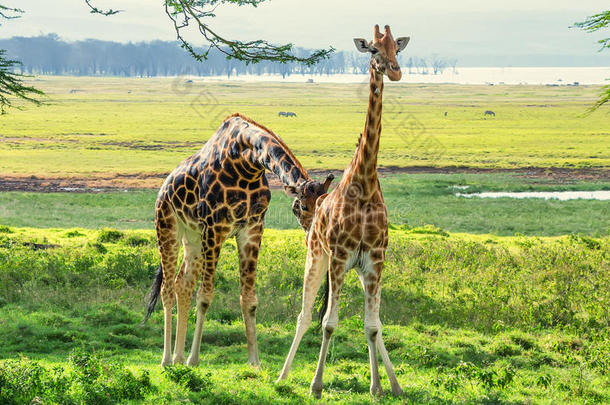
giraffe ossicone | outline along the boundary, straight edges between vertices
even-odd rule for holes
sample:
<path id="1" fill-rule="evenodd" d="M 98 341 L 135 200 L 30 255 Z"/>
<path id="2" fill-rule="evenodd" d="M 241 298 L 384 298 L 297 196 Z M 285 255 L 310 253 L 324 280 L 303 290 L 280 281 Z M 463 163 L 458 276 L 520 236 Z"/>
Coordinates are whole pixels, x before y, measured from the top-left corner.
<path id="1" fill-rule="evenodd" d="M 161 265 L 152 287 L 146 318 L 150 316 L 160 294 L 164 309 L 164 346 L 162 364 L 184 363 L 187 320 L 194 289 L 200 279 L 196 300 L 197 317 L 190 355 L 187 364 L 193 366 L 198 364 L 205 315 L 213 299 L 215 271 L 223 242 L 232 235 L 236 237 L 240 271 L 240 301 L 248 345 L 248 362 L 256 367 L 260 364 L 256 339 L 256 310 L 258 302 L 255 290 L 255 280 L 257 261 L 263 230 L 263 221 L 271 196 L 265 173 L 267 169 L 278 176 L 287 189 L 296 192 L 295 203 L 311 210 L 298 213 L 298 221 L 305 226 L 310 224 L 316 199 L 327 191 L 330 184 L 323 184 L 311 179 L 281 138 L 263 126 L 240 114 L 233 114 L 224 120 L 220 127 L 198 152 L 185 160 L 167 177 L 158 194 L 156 202 L 155 222 Z M 171 357 L 172 323 L 172 308 L 177 302 L 177 320 L 174 353 Z M 184 256 L 180 268 L 177 273 L 180 245 L 184 247 Z"/>
<path id="2" fill-rule="evenodd" d="M 301 340 L 311 323 L 313 303 L 324 278 L 328 274 L 328 299 L 322 323 L 323 337 L 317 368 L 311 386 L 311 393 L 320 399 L 322 388 L 322 378 L 331 336 L 338 324 L 338 301 L 346 270 L 355 268 L 364 290 L 365 298 L 365 333 L 368 345 L 371 380 L 370 392 L 374 395 L 382 394 L 378 365 L 379 354 L 385 366 L 393 393 L 399 396 L 402 392 L 383 342 L 379 313 L 381 286 L 381 276 L 388 240 L 388 227 L 387 212 L 377 175 L 377 159 L 381 126 L 383 79 L 384 74 L 392 81 L 400 80 L 401 73 L 396 56 L 409 42 L 408 36 L 394 40 L 388 25 L 382 35 L 376 24 L 372 42 L 359 38 L 353 40 L 358 51 L 370 53 L 370 92 L 365 127 L 352 160 L 344 173 L 339 185 L 331 192 L 318 198 L 312 222 L 307 234 L 307 254 L 304 278 L 302 308 L 298 318 L 295 336 L 278 381 L 286 378 Z"/>

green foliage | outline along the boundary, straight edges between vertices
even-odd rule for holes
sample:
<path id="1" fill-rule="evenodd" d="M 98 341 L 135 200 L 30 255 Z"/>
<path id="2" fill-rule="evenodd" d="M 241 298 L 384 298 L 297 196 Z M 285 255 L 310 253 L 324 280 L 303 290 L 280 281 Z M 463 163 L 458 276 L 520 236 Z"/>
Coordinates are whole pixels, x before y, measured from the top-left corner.
<path id="1" fill-rule="evenodd" d="M 69 383 L 61 367 L 57 367 L 52 370 L 47 370 L 37 362 L 22 358 L 18 360 L 6 360 L 0 363 L 0 403 L 7 404 L 22 404 L 31 403 L 35 397 L 42 397 L 49 402 L 58 403 L 64 402 L 67 398 L 66 393 L 69 387 Z"/>
<path id="2" fill-rule="evenodd" d="M 437 387 L 442 387 L 449 392 L 453 394 L 462 389 L 466 383 L 471 384 L 479 384 L 486 389 L 491 389 L 496 388 L 500 390 L 506 389 L 515 379 L 516 373 L 513 367 L 509 365 L 503 367 L 499 370 L 479 367 L 473 363 L 460 361 L 458 365 L 449 369 L 445 369 L 441 368 L 431 383 Z"/>
<path id="3" fill-rule="evenodd" d="M 65 236 L 70 238 L 75 237 L 84 236 L 84 234 L 76 230 L 74 230 L 66 232 Z"/>
<path id="4" fill-rule="evenodd" d="M 123 10 L 115 10 L 111 9 L 103 10 L 96 7 L 91 3 L 91 0 L 84 0 L 86 4 L 90 9 L 90 13 L 93 14 L 98 14 L 106 16 L 114 15 L 119 13 Z"/>
<path id="5" fill-rule="evenodd" d="M 13 107 L 14 98 L 40 105 L 41 103 L 36 97 L 44 94 L 41 90 L 25 85 L 23 81 L 27 76 L 21 74 L 15 73 L 16 68 L 20 65 L 19 61 L 7 59 L 5 50 L 0 50 L 0 113 L 5 114 L 7 108 Z M 23 12 L 21 9 L 0 5 L 0 19 L 12 20 L 20 17 Z"/>
<path id="6" fill-rule="evenodd" d="M 584 21 L 575 23 L 574 26 L 582 29 L 587 32 L 596 32 L 606 28 L 610 25 L 610 9 L 597 14 L 590 16 Z M 603 86 L 603 90 L 598 101 L 589 108 L 589 112 L 593 112 L 600 107 L 610 101 L 610 85 Z M 610 37 L 597 40 L 601 47 L 600 52 L 606 48 L 610 48 Z"/>
<path id="7" fill-rule="evenodd" d="M 100 229 L 98 236 L 97 241 L 101 243 L 115 243 L 124 237 L 124 236 L 123 232 L 113 229 L 102 229 L 101 231 Z"/>
<path id="8" fill-rule="evenodd" d="M 45 403 L 80 404 L 78 403 L 114 404 L 134 400 L 142 400 L 146 394 L 152 391 L 153 387 L 148 372 L 144 371 L 140 377 L 135 376 L 121 364 L 103 359 L 98 356 L 77 349 L 72 352 L 68 358 L 67 367 L 58 366 L 50 369 L 43 366 L 38 362 L 23 358 L 16 360 L 7 360 L 0 362 L 0 403 L 7 404 Z"/>
<path id="9" fill-rule="evenodd" d="M 4 225 L 0 225 L 0 233 L 13 233 L 14 231 L 9 227 Z"/>
<path id="10" fill-rule="evenodd" d="M 79 230 L 82 235 L 71 237 L 66 229 L 15 229 L 13 234 L 3 234 L 11 246 L 0 248 L 0 353 L 0 373 L 2 403 L 28 403 L 36 396 L 44 403 L 177 403 L 187 401 L 199 403 L 313 403 L 308 394 L 320 345 L 320 334 L 310 331 L 304 336 L 290 379 L 276 386 L 273 382 L 289 349 L 300 304 L 305 251 L 302 231 L 265 230 L 257 273 L 259 350 L 263 366 L 259 371 L 244 365 L 247 353 L 239 300 L 239 274 L 234 243 L 225 244 L 217 270 L 215 296 L 208 313 L 202 342 L 201 365 L 198 369 L 175 366 L 163 370 L 157 365 L 161 356 L 163 313 L 156 310 L 146 326 L 139 325 L 144 313 L 143 301 L 159 261 L 155 245 L 131 246 L 125 241 L 132 235 L 150 240 L 153 232 L 126 232 L 115 243 L 105 242 L 105 254 L 86 245 L 99 237 L 99 231 Z M 607 387 L 610 353 L 608 314 L 608 239 L 575 236 L 556 238 L 493 238 L 451 234 L 411 233 L 409 229 L 390 230 L 390 244 L 384 270 L 381 309 L 384 339 L 406 398 L 383 397 L 382 404 L 403 400 L 416 403 L 483 402 L 492 399 L 496 402 L 607 402 L 610 398 Z M 346 277 L 341 297 L 340 323 L 330 346 L 324 396 L 327 402 L 356 403 L 369 401 L 369 378 L 367 348 L 363 330 L 363 296 L 359 280 L 352 271 Z M 24 242 L 34 240 L 61 245 L 57 249 L 35 250 L 11 241 Z M 191 342 L 195 316 L 195 309 L 190 310 L 187 348 Z M 13 359 L 20 352 L 41 361 Z"/>
<path id="11" fill-rule="evenodd" d="M 266 0 L 165 0 L 166 13 L 172 22 L 178 39 L 185 50 L 198 61 L 206 60 L 210 50 L 214 48 L 226 55 L 227 59 L 235 59 L 249 63 L 255 63 L 266 60 L 283 63 L 294 62 L 309 66 L 313 65 L 326 58 L 335 50 L 331 47 L 327 50 L 322 49 L 314 51 L 312 55 L 303 58 L 292 53 L 293 44 L 275 45 L 263 40 L 244 41 L 227 39 L 220 35 L 216 31 L 211 29 L 207 20 L 216 16 L 215 11 L 219 4 L 230 4 L 240 6 L 246 5 L 255 7 Z M 203 51 L 198 51 L 183 35 L 183 30 L 190 26 L 196 27 L 207 44 Z"/>
<path id="12" fill-rule="evenodd" d="M 128 400 L 136 400 L 143 399 L 145 394 L 151 389 L 150 379 L 147 373 L 138 378 L 121 364 L 107 361 L 96 355 L 77 349 L 70 354 L 69 363 L 73 369 L 71 377 L 72 383 L 71 390 L 76 403 L 114 404 Z"/>
<path id="13" fill-rule="evenodd" d="M 0 112 L 5 115 L 6 109 L 15 106 L 12 98 L 15 98 L 38 105 L 42 104 L 36 96 L 44 95 L 44 93 L 32 86 L 28 86 L 24 84 L 23 80 L 26 76 L 15 72 L 15 69 L 20 65 L 19 61 L 14 60 L 7 58 L 5 50 L 0 50 Z"/>
<path id="14" fill-rule="evenodd" d="M 263 40 L 242 41 L 238 40 L 228 40 L 211 29 L 207 20 L 216 17 L 215 11 L 220 4 L 228 4 L 242 6 L 251 6 L 255 7 L 267 0 L 164 0 L 166 13 L 171 21 L 182 47 L 194 58 L 199 61 L 203 61 L 207 59 L 210 49 L 214 48 L 226 55 L 227 59 L 235 59 L 251 63 L 255 63 L 266 60 L 283 63 L 292 62 L 301 63 L 308 66 L 313 65 L 326 58 L 335 50 L 331 47 L 327 50 L 318 50 L 308 57 L 298 56 L 292 53 L 292 44 L 280 45 L 275 45 Z M 183 29 L 190 27 L 196 27 L 207 44 L 207 48 L 201 51 L 196 49 L 183 35 Z M 122 10 L 100 9 L 93 5 L 91 0 L 84 0 L 91 13 L 108 16 L 120 13 Z"/>
<path id="15" fill-rule="evenodd" d="M 603 29 L 608 27 L 610 24 L 610 9 L 597 14 L 590 16 L 584 21 L 575 23 L 574 26 L 582 29 L 587 32 L 596 32 Z M 610 48 L 610 38 L 605 38 L 598 41 L 601 44 L 602 48 Z"/>
<path id="16" fill-rule="evenodd" d="M 391 230 L 384 272 L 383 303 L 401 302 L 399 309 L 382 304 L 382 314 L 387 322 L 405 324 L 414 321 L 439 323 L 462 327 L 466 325 L 482 330 L 505 330 L 508 326 L 530 330 L 552 327 L 563 327 L 581 331 L 610 326 L 607 306 L 610 290 L 600 287 L 610 284 L 607 270 L 609 243 L 607 238 L 572 236 L 555 239 L 517 237 L 513 238 L 495 238 L 491 244 L 486 236 L 482 238 L 431 233 L 413 233 L 409 230 Z M 0 303 L 26 303 L 31 307 L 51 305 L 70 306 L 76 294 L 88 291 L 113 291 L 117 294 L 127 294 L 133 302 L 143 298 L 158 267 L 159 259 L 152 232 L 125 233 L 110 229 L 99 231 L 80 231 L 86 235 L 77 238 L 67 237 L 65 231 L 37 231 L 29 236 L 25 233 L 3 234 L 7 242 L 0 246 Z M 305 253 L 302 231 L 276 231 L 267 229 L 259 257 L 257 284 L 259 299 L 259 321 L 279 323 L 299 311 Z M 216 276 L 216 305 L 209 310 L 207 318 L 229 323 L 241 320 L 238 297 L 239 273 L 234 244 L 227 242 L 221 255 Z M 352 275 L 345 280 L 342 313 L 349 317 L 361 313 L 363 297 L 358 279 Z M 506 340 L 507 347 L 498 347 L 498 354 L 510 356 L 518 349 L 530 350 L 533 343 L 527 335 L 516 335 Z M 46 239 L 60 248 L 35 250 L 23 244 Z M 131 235 L 151 243 L 135 247 L 125 242 Z M 122 316 L 120 310 L 109 308 L 98 319 Z M 99 238 L 116 241 L 101 244 Z M 134 297 L 133 288 L 141 292 Z"/>
<path id="17" fill-rule="evenodd" d="M 205 375 L 201 375 L 197 370 L 182 365 L 166 366 L 163 371 L 164 376 L 171 381 L 175 382 L 182 385 L 189 390 L 194 392 L 209 391 L 212 386 L 210 379 L 211 373 L 206 373 Z"/>

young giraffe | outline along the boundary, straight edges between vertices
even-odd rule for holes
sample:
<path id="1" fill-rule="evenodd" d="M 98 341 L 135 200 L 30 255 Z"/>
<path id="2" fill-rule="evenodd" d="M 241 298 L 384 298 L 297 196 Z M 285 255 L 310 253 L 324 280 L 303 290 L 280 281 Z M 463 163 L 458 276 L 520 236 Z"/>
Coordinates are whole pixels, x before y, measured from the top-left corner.
<path id="1" fill-rule="evenodd" d="M 389 26 L 385 26 L 385 32 L 382 36 L 376 24 L 374 31 L 374 40 L 370 43 L 363 39 L 354 39 L 358 51 L 371 53 L 370 72 L 370 94 L 365 127 L 352 161 L 345 171 L 340 183 L 334 191 L 317 199 L 313 221 L 307 236 L 308 251 L 304 280 L 302 309 L 298 318 L 296 334 L 278 381 L 286 378 L 302 337 L 311 323 L 312 306 L 324 276 L 328 272 L 330 294 L 326 312 L 322 322 L 323 338 L 317 369 L 311 385 L 311 393 L 320 399 L 322 388 L 322 377 L 330 339 L 338 323 L 338 301 L 345 272 L 355 266 L 365 293 L 365 330 L 369 351 L 371 381 L 370 392 L 374 395 L 382 393 L 378 368 L 377 349 L 387 370 L 393 393 L 398 396 L 402 393 L 382 339 L 379 312 L 381 286 L 380 280 L 388 239 L 387 211 L 378 181 L 376 168 L 381 126 L 383 74 L 393 81 L 401 80 L 401 71 L 396 58 L 397 53 L 403 50 L 409 41 L 408 37 L 393 39 Z"/>
<path id="2" fill-rule="evenodd" d="M 205 314 L 212 301 L 215 270 L 223 242 L 229 237 L 236 236 L 240 270 L 240 300 L 247 338 L 249 363 L 255 366 L 259 365 L 256 337 L 256 309 L 255 276 L 264 218 L 271 196 L 265 174 L 265 168 L 275 173 L 285 185 L 287 193 L 297 197 L 295 204 L 305 209 L 298 218 L 300 223 L 309 226 L 317 197 L 327 191 L 330 180 L 323 184 L 311 180 L 305 170 L 279 137 L 261 125 L 239 114 L 234 114 L 227 118 L 216 132 L 205 144 L 201 150 L 181 163 L 166 179 L 159 192 L 156 203 L 156 228 L 161 265 L 153 285 L 146 319 L 151 314 L 161 293 L 164 310 L 164 350 L 162 365 L 184 363 L 184 351 L 188 314 L 194 289 L 200 276 L 201 280 L 196 299 L 197 317 L 191 351 L 187 364 L 193 366 L 198 364 Z M 177 299 L 177 320 L 174 353 L 171 359 L 172 310 Z M 180 240 L 184 249 L 184 257 L 179 271 L 176 276 Z"/>

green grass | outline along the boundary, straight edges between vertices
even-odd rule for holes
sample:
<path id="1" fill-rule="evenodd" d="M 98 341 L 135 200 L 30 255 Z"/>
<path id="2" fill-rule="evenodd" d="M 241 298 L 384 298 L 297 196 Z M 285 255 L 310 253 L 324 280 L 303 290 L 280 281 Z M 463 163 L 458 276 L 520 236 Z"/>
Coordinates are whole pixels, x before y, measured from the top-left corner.
<path id="1" fill-rule="evenodd" d="M 177 368 L 163 370 L 159 365 L 162 342 L 162 312 L 156 310 L 146 326 L 138 325 L 143 316 L 144 297 L 158 263 L 152 231 L 12 228 L 2 226 L 0 233 L 0 359 L 0 403 L 29 403 L 35 396 L 45 403 L 146 403 L 191 401 L 198 403 L 314 403 L 307 393 L 315 368 L 321 337 L 313 329 L 307 333 L 297 355 L 291 376 L 285 383 L 274 384 L 291 341 L 300 301 L 305 250 L 302 231 L 266 230 L 262 245 L 257 282 L 259 298 L 258 331 L 262 369 L 255 370 L 246 365 L 246 344 L 239 306 L 239 280 L 234 241 L 225 244 L 217 272 L 215 298 L 209 311 L 203 338 L 201 366 L 193 371 Z M 405 394 L 404 398 L 383 397 L 380 403 L 607 403 L 610 399 L 610 334 L 610 278 L 609 267 L 610 239 L 576 236 L 552 238 L 449 234 L 430 228 L 392 230 L 384 274 L 381 311 L 385 341 Z M 352 272 L 347 276 L 341 299 L 340 324 L 330 348 L 323 400 L 329 402 L 368 403 L 369 374 L 362 316 L 363 297 L 357 276 Z M 189 318 L 189 344 L 195 317 L 193 310 Z M 34 250 L 32 242 L 58 247 Z M 388 391 L 389 383 L 381 370 L 383 387 Z"/>
<path id="2" fill-rule="evenodd" d="M 469 185 L 468 191 L 595 190 L 610 188 L 608 181 L 588 182 L 574 180 L 561 182 L 550 180 L 530 179 L 508 174 L 410 174 L 388 176 L 381 179 L 391 223 L 399 226 L 418 227 L 429 224 L 454 232 L 512 235 L 516 234 L 549 236 L 576 233 L 601 236 L 608 235 L 610 230 L 610 214 L 607 201 L 576 200 L 570 201 L 559 201 L 535 199 L 516 200 L 508 198 L 496 199 L 464 198 L 453 195 L 458 191 L 454 186 Z M 0 193 L 0 224 L 16 226 L 45 227 L 79 227 L 95 229 L 101 227 L 110 227 L 122 229 L 153 228 L 155 190 L 92 194 L 68 193 Z M 281 191 L 274 191 L 269 210 L 266 217 L 266 227 L 278 229 L 297 229 L 298 225 L 291 211 L 291 200 Z"/>
<path id="3" fill-rule="evenodd" d="M 33 83 L 48 94 L 48 106 L 11 112 L 0 121 L 0 174 L 36 175 L 46 177 L 82 176 L 95 178 L 102 175 L 167 173 L 187 156 L 200 148 L 228 114 L 237 111 L 247 114 L 277 132 L 291 148 L 306 168 L 326 168 L 343 169 L 350 160 L 365 118 L 367 86 L 363 84 L 248 83 L 196 82 L 190 87 L 184 87 L 184 79 L 140 79 L 43 77 Z M 588 116 L 582 114 L 597 98 L 600 86 L 558 87 L 530 86 L 479 86 L 388 83 L 384 95 L 384 124 L 379 161 L 382 166 L 397 166 L 544 167 L 609 167 L 610 161 L 607 116 L 602 110 Z M 279 118 L 276 112 L 290 110 L 299 114 L 296 119 Z M 483 118 L 483 112 L 488 109 L 496 111 L 496 118 Z"/>
<path id="4" fill-rule="evenodd" d="M 392 225 L 383 281 L 381 313 L 386 344 L 405 394 L 403 399 L 385 395 L 379 403 L 610 403 L 610 223 L 607 202 L 458 198 L 454 186 L 469 186 L 468 191 L 608 190 L 609 181 L 558 180 L 496 174 L 392 175 L 381 179 Z M 239 305 L 239 274 L 234 240 L 225 243 L 216 275 L 214 301 L 208 312 L 199 369 L 161 368 L 162 314 L 158 309 L 145 326 L 140 326 L 146 294 L 159 262 L 152 225 L 155 190 L 93 194 L 0 192 L 0 403 L 296 403 L 315 403 L 308 395 L 322 337 L 313 330 L 305 335 L 288 382 L 274 384 L 290 345 L 300 304 L 305 251 L 303 234 L 290 211 L 290 198 L 275 190 L 266 223 L 257 276 L 259 348 L 263 367 L 257 371 L 246 365 L 246 344 Z M 47 106 L 12 112 L 0 120 L 0 176 L 83 177 L 107 186 L 118 173 L 122 185 L 156 187 L 166 173 L 205 142 L 227 114 L 238 111 L 251 116 L 280 134 L 307 168 L 342 169 L 348 164 L 365 119 L 366 85 L 197 82 L 188 89 L 182 79 L 40 78 L 34 83 L 49 94 Z M 384 96 L 384 126 L 379 161 L 381 166 L 422 166 L 607 168 L 609 164 L 607 118 L 603 112 L 581 115 L 596 98 L 600 87 L 487 86 L 388 84 Z M 362 318 L 363 294 L 353 271 L 346 278 L 341 300 L 340 323 L 330 347 L 323 401 L 339 403 L 368 403 L 369 370 Z M 298 119 L 277 118 L 277 111 L 296 111 Z M 195 318 L 194 309 L 189 315 L 189 344 Z M 481 117 L 487 108 L 496 111 L 496 118 Z M 390 389 L 385 372 L 381 371 L 384 390 Z"/>

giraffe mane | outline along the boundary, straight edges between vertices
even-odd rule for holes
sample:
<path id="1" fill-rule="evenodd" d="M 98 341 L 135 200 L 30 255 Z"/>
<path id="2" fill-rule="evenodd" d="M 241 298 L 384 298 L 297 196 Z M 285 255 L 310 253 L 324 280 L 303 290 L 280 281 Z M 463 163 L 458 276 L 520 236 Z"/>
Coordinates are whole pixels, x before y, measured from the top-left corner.
<path id="1" fill-rule="evenodd" d="M 293 161 L 295 165 L 305 176 L 309 180 L 310 178 L 307 172 L 289 148 L 280 137 L 271 130 L 263 125 L 248 117 L 238 112 L 236 112 L 226 117 L 223 122 L 236 117 L 256 126 L 257 127 L 272 136 L 283 148 Z"/>

